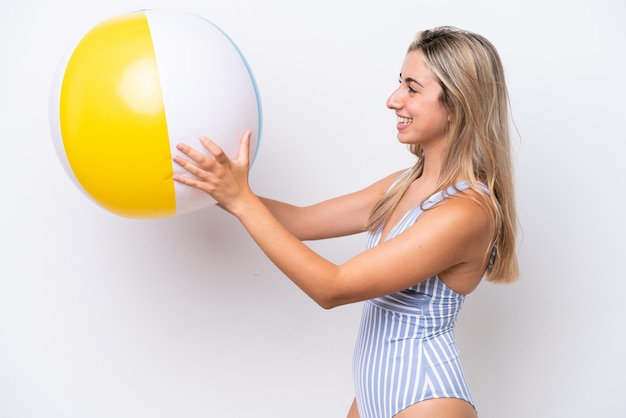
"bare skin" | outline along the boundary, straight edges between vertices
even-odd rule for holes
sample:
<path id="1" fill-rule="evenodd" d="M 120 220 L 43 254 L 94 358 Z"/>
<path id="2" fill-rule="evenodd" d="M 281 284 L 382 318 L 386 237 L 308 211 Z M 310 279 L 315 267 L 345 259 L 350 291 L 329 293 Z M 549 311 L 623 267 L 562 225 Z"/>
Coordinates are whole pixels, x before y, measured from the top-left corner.
<path id="1" fill-rule="evenodd" d="M 176 148 L 185 156 L 175 156 L 173 160 L 191 175 L 175 175 L 175 181 L 208 192 L 220 205 L 237 218 L 263 251 L 282 272 L 323 308 L 329 309 L 341 305 L 366 300 L 404 290 L 437 274 L 448 287 L 460 294 L 471 293 L 479 283 L 486 269 L 486 250 L 491 245 L 490 218 L 486 210 L 473 200 L 454 195 L 422 214 L 417 222 L 396 237 L 383 241 L 395 223 L 410 209 L 428 198 L 438 178 L 446 142 L 445 126 L 450 116 L 439 101 L 441 87 L 424 62 L 420 51 L 408 53 L 402 69 L 400 85 L 387 101 L 387 106 L 398 115 L 398 141 L 407 144 L 422 144 L 425 160 L 423 175 L 414 181 L 383 228 L 383 239 L 380 244 L 359 254 L 342 264 L 334 264 L 312 251 L 302 240 L 336 237 L 364 231 L 371 209 L 403 170 L 392 174 L 359 191 L 310 206 L 300 207 L 258 196 L 253 193 L 248 184 L 250 132 L 242 137 L 238 159 L 231 160 L 216 144 L 206 137 L 199 139 L 211 157 L 183 143 Z M 475 417 L 475 412 L 469 403 L 456 399 L 436 399 L 416 403 L 395 416 L 400 418 L 423 417 Z M 355 403 L 347 417 L 359 417 Z M 472 190 L 464 193 L 478 197 Z"/>
<path id="2" fill-rule="evenodd" d="M 394 418 L 477 418 L 476 410 L 467 402 L 459 399 L 443 398 L 435 399 L 422 401 L 407 408 L 395 415 Z M 347 418 L 360 418 L 356 402 L 356 400 L 354 400 L 348 413 Z"/>

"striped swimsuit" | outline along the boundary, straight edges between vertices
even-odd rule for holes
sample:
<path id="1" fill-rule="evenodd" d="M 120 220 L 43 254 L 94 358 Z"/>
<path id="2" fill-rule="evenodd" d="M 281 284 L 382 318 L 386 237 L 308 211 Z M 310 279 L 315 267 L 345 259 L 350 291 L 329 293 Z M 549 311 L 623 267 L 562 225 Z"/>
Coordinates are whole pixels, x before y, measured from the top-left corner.
<path id="1" fill-rule="evenodd" d="M 390 418 L 406 408 L 422 400 L 445 397 L 462 399 L 474 404 L 464 376 L 454 338 L 453 331 L 458 314 L 465 298 L 447 287 L 436 275 L 406 290 L 364 302 L 362 318 L 354 355 L 353 369 L 358 410 L 361 418 Z M 424 210 L 418 205 L 404 215 L 389 234 L 389 239 L 401 233 L 415 222 Z M 457 191 L 469 188 L 464 181 L 430 197 L 423 205 L 424 209 L 430 208 Z M 380 242 L 382 228 L 368 236 L 368 249 Z"/>

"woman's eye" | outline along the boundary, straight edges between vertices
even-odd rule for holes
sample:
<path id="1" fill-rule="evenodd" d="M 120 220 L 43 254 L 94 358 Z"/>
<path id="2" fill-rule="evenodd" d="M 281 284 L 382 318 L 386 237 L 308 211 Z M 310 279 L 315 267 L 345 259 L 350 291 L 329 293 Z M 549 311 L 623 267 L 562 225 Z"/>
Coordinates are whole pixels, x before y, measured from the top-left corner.
<path id="1" fill-rule="evenodd" d="M 417 91 L 411 87 L 409 85 L 408 89 L 410 94 L 411 93 L 412 94 L 417 93 Z"/>

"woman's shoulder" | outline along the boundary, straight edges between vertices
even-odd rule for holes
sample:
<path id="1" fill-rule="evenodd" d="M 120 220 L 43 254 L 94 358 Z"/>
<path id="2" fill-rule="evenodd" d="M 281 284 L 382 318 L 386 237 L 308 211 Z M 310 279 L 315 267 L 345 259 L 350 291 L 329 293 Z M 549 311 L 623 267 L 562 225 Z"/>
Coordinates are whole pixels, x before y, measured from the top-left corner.
<path id="1" fill-rule="evenodd" d="M 425 222 L 430 222 L 434 221 L 438 223 L 453 224 L 459 229 L 480 234 L 487 232 L 492 224 L 493 221 L 491 212 L 486 203 L 486 195 L 483 189 L 478 190 L 465 184 L 461 187 L 449 187 L 438 194 L 439 199 L 435 198 L 432 202 L 431 210 L 426 210 L 421 216 Z"/>

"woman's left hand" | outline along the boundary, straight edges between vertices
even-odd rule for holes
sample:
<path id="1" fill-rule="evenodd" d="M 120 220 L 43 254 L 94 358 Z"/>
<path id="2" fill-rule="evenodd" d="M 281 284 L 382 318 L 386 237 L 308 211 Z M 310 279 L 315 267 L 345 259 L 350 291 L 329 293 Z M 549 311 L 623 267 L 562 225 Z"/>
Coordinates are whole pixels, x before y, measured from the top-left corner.
<path id="1" fill-rule="evenodd" d="M 173 179 L 178 182 L 201 190 L 209 194 L 222 206 L 230 212 L 235 214 L 239 205 L 247 195 L 252 195 L 248 182 L 249 160 L 249 152 L 251 132 L 247 131 L 241 138 L 238 158 L 232 161 L 219 146 L 208 138 L 203 136 L 200 137 L 200 142 L 212 156 L 207 155 L 185 144 L 178 144 L 177 149 L 189 158 L 186 158 L 178 155 L 173 157 L 173 161 L 193 176 L 174 174 Z"/>

